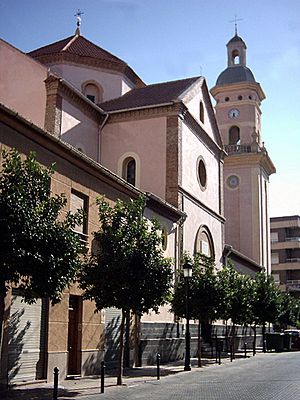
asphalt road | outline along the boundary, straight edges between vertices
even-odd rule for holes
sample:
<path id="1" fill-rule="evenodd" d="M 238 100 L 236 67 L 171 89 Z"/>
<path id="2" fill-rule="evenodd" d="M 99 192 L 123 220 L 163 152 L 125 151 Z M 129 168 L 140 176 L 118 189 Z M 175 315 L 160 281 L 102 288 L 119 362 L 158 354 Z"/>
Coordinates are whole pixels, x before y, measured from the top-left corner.
<path id="1" fill-rule="evenodd" d="M 104 394 L 89 396 L 83 396 L 81 400 L 103 400 L 107 399 L 122 400 L 197 400 L 295 400 L 300 400 L 300 352 L 291 352 L 289 353 L 273 353 L 263 354 L 247 359 L 241 359 L 220 366 L 198 369 L 169 376 L 158 381 L 142 383 L 136 386 L 108 388 Z"/>

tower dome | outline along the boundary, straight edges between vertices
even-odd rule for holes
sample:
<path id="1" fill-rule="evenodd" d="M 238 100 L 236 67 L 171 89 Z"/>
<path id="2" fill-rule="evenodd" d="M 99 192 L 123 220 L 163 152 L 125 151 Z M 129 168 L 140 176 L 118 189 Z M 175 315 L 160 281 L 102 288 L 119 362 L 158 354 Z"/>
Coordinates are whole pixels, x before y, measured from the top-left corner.
<path id="1" fill-rule="evenodd" d="M 245 43 L 241 37 L 236 34 L 227 44 L 227 55 L 228 63 L 227 67 L 218 77 L 216 82 L 216 86 L 235 83 L 244 82 L 256 82 L 255 78 L 252 72 L 246 65 L 246 51 L 247 47 Z"/>

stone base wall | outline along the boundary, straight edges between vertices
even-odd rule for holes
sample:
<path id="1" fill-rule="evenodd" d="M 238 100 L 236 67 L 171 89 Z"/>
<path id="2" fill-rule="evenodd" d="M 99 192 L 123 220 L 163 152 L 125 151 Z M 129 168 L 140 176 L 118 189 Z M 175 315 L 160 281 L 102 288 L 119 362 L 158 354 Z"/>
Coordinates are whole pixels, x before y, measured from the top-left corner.
<path id="1" fill-rule="evenodd" d="M 159 352 L 162 364 L 171 361 L 184 359 L 185 351 L 185 327 L 183 324 L 167 323 L 141 323 L 141 334 L 139 351 L 140 365 L 152 365 L 156 363 L 156 357 Z M 227 329 L 228 335 L 226 339 L 226 327 L 222 325 L 214 325 L 212 331 L 212 342 L 208 343 L 202 342 L 202 355 L 210 357 L 211 354 L 215 355 L 216 334 L 218 340 L 222 341 L 223 352 L 228 352 L 230 348 L 231 331 Z M 235 346 L 235 350 L 244 350 L 244 345 L 246 342 L 248 351 L 252 351 L 254 336 L 251 328 L 236 327 Z M 191 358 L 197 357 L 198 347 L 198 324 L 190 324 L 191 342 Z M 261 330 L 257 328 L 256 347 L 262 347 L 262 341 Z"/>

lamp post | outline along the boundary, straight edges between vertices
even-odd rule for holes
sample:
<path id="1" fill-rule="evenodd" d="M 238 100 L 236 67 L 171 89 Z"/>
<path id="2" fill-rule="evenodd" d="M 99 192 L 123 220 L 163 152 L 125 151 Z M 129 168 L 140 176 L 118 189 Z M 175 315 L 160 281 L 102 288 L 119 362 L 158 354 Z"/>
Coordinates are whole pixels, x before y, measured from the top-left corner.
<path id="1" fill-rule="evenodd" d="M 190 332 L 189 325 L 190 313 L 189 306 L 190 288 L 189 284 L 190 279 L 192 276 L 192 265 L 185 263 L 183 266 L 184 277 L 185 281 L 186 297 L 186 323 L 185 344 L 185 362 L 184 371 L 189 371 L 191 370 L 190 357 Z"/>

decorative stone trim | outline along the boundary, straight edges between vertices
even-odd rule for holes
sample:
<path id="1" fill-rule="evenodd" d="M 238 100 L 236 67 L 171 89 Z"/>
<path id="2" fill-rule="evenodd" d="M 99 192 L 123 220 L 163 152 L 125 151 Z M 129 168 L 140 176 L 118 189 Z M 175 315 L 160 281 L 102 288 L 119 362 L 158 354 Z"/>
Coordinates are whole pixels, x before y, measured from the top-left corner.
<path id="1" fill-rule="evenodd" d="M 64 52 L 65 53 L 55 53 L 53 54 L 34 57 L 35 59 L 44 64 L 52 64 L 69 62 L 73 62 L 79 64 L 91 66 L 99 68 L 103 68 L 107 70 L 113 70 L 122 73 L 137 87 L 143 87 L 146 85 L 131 68 L 125 63 L 103 60 L 90 57 L 86 57 Z"/>
<path id="2" fill-rule="evenodd" d="M 166 192 L 165 197 L 167 202 L 173 205 L 177 208 L 179 208 L 178 189 L 178 185 L 180 180 L 181 162 L 181 129 L 179 129 L 179 124 L 178 115 L 167 117 L 166 147 Z"/>
<path id="3" fill-rule="evenodd" d="M 174 104 L 149 106 L 147 107 L 134 109 L 115 111 L 117 112 L 107 112 L 110 116 L 108 124 L 113 123 L 129 121 L 136 120 L 151 118 L 164 117 L 171 115 L 177 115 L 181 108 L 179 103 L 172 103 Z"/>

